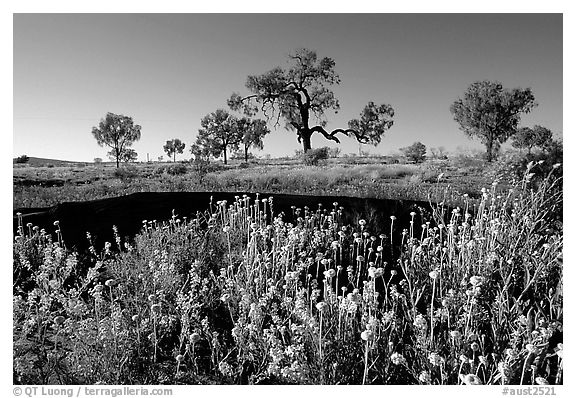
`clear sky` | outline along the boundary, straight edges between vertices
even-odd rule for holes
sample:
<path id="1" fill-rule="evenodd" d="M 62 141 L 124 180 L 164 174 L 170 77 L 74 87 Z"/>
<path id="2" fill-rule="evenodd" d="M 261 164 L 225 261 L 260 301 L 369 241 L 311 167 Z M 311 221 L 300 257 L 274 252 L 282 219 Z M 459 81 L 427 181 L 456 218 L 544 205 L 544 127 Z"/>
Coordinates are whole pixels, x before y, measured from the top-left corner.
<path id="1" fill-rule="evenodd" d="M 194 141 L 203 116 L 225 105 L 232 92 L 248 93 L 244 86 L 248 75 L 262 73 L 276 66 L 285 66 L 287 53 L 302 46 L 335 60 L 342 83 L 332 89 L 340 100 L 341 109 L 338 114 L 328 113 L 329 127 L 344 127 L 348 120 L 356 117 L 367 102 L 388 103 L 396 110 L 395 122 L 378 147 L 363 146 L 371 152 L 386 154 L 419 140 L 429 147 L 443 146 L 450 151 L 458 147 L 481 148 L 481 144 L 466 137 L 453 119 L 448 108 L 474 80 L 499 80 L 506 87 L 531 87 L 540 106 L 522 119 L 522 126 L 545 125 L 559 135 L 562 131 L 562 14 L 15 14 L 13 21 L 13 154 L 90 162 L 95 157 L 106 158 L 107 149 L 99 147 L 90 131 L 108 111 L 131 116 L 142 128 L 142 139 L 133 146 L 142 160 L 163 155 L 162 147 L 167 139 L 179 138 L 189 146 Z M 266 138 L 263 152 L 273 156 L 292 155 L 299 147 L 295 133 L 284 130 L 283 123 Z M 353 139 L 343 137 L 342 153 L 358 152 L 358 146 Z M 312 141 L 313 147 L 333 144 L 314 134 Z M 187 148 L 183 157 L 191 157 Z"/>

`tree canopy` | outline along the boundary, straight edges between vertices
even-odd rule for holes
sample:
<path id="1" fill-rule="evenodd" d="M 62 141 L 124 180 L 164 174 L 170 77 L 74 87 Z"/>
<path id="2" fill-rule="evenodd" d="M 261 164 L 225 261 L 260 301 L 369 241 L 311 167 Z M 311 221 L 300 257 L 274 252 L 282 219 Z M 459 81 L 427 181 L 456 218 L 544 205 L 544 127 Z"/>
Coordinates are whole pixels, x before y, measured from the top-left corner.
<path id="1" fill-rule="evenodd" d="M 416 142 L 411 145 L 407 147 L 400 149 L 404 154 L 408 160 L 412 161 L 415 163 L 419 163 L 423 162 L 426 158 L 426 146 L 420 142 Z"/>
<path id="2" fill-rule="evenodd" d="M 244 151 L 244 156 L 245 162 L 248 162 L 248 152 L 251 147 L 254 147 L 259 149 L 263 149 L 263 138 L 270 132 L 265 121 L 260 119 L 251 119 L 247 117 L 238 119 L 236 125 L 238 130 L 238 134 L 242 137 L 242 143 Z"/>
<path id="3" fill-rule="evenodd" d="M 516 134 L 512 138 L 512 146 L 516 148 L 528 148 L 528 154 L 531 154 L 532 148 L 536 147 L 545 148 L 552 142 L 553 138 L 552 131 L 545 127 L 536 125 L 532 128 L 526 127 L 520 128 Z"/>
<path id="4" fill-rule="evenodd" d="M 92 133 L 98 144 L 102 147 L 106 146 L 112 149 L 108 154 L 113 160 L 116 160 L 116 166 L 119 167 L 119 163 L 127 156 L 133 156 L 134 152 L 127 152 L 132 144 L 140 139 L 141 135 L 141 126 L 134 123 L 133 118 L 108 112 L 105 117 L 100 122 L 98 127 L 92 127 Z"/>
<path id="5" fill-rule="evenodd" d="M 536 105 L 535 98 L 530 88 L 522 89 L 523 88 L 505 89 L 500 82 L 486 81 L 477 81 L 470 85 L 466 91 L 463 98 L 459 98 L 451 105 L 450 110 L 454 118 L 459 124 L 462 131 L 469 136 L 478 138 L 486 145 L 487 153 L 486 157 L 488 162 L 492 161 L 500 146 L 516 132 L 520 120 L 521 114 L 530 112 Z"/>
<path id="6" fill-rule="evenodd" d="M 238 149 L 243 137 L 239 132 L 237 126 L 238 119 L 232 115 L 227 110 L 219 109 L 207 115 L 201 121 L 201 128 L 195 143 L 191 148 L 192 153 L 196 155 L 204 155 L 209 154 L 213 156 L 218 157 L 223 154 L 224 158 L 224 162 L 226 165 L 229 151 Z"/>
<path id="7" fill-rule="evenodd" d="M 384 104 L 380 105 L 370 102 L 360 114 L 360 119 L 349 120 L 347 128 L 341 128 L 326 130 L 327 124 L 326 111 L 331 110 L 337 112 L 340 108 L 339 101 L 329 87 L 340 83 L 340 77 L 335 71 L 335 61 L 328 57 L 319 59 L 316 52 L 306 49 L 299 49 L 289 55 L 290 66 L 286 68 L 276 67 L 260 75 L 248 75 L 246 87 L 252 94 L 244 96 L 234 92 L 228 101 L 231 110 L 242 111 L 248 116 L 253 116 L 259 112 L 263 113 L 268 121 L 274 121 L 275 126 L 279 125 L 280 118 L 284 119 L 286 128 L 296 132 L 298 140 L 303 146 L 304 151 L 311 149 L 311 136 L 315 133 L 321 134 L 324 138 L 340 143 L 337 135 L 354 136 L 359 142 L 377 145 L 386 131 L 393 125 L 394 110 L 390 105 Z M 317 124 L 311 122 L 313 116 Z"/>
<path id="8" fill-rule="evenodd" d="M 171 140 L 166 141 L 166 143 L 163 147 L 164 151 L 168 156 L 168 157 L 172 157 L 173 155 L 173 160 L 175 163 L 176 159 L 176 154 L 182 154 L 184 149 L 185 149 L 185 143 L 183 143 L 180 139 L 176 138 Z"/>

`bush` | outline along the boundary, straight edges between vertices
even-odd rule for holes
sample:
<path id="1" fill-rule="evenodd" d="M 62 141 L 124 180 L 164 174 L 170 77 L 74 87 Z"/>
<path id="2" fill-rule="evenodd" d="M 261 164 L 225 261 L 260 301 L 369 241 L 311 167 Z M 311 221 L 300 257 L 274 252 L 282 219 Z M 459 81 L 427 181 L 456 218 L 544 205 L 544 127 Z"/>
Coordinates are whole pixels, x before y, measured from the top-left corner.
<path id="1" fill-rule="evenodd" d="M 401 150 L 409 161 L 413 161 L 415 163 L 419 163 L 423 162 L 426 158 L 426 146 L 420 142 L 416 142 L 409 147 L 401 148 Z"/>
<path id="2" fill-rule="evenodd" d="M 305 164 L 309 166 L 314 165 L 318 165 L 319 161 L 329 159 L 329 147 L 321 147 L 323 148 L 311 149 L 303 154 L 302 158 Z"/>
<path id="3" fill-rule="evenodd" d="M 123 167 L 115 169 L 113 175 L 117 178 L 124 182 L 127 182 L 131 181 L 139 175 L 138 171 L 136 167 L 132 166 L 125 166 L 127 167 Z"/>
<path id="4" fill-rule="evenodd" d="M 180 163 L 178 164 L 172 164 L 167 167 L 166 172 L 171 175 L 181 175 L 185 174 L 188 170 L 186 166 L 186 165 Z"/>
<path id="5" fill-rule="evenodd" d="M 21 155 L 20 157 L 16 158 L 16 163 L 20 164 L 27 163 L 29 161 L 29 157 L 26 155 Z"/>

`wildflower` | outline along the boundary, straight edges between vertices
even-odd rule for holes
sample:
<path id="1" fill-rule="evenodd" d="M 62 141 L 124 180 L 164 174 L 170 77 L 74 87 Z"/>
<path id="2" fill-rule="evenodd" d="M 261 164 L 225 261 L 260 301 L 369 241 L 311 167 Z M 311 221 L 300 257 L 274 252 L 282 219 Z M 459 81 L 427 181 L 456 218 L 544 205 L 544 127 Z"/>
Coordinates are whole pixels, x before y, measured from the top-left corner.
<path id="1" fill-rule="evenodd" d="M 104 287 L 103 286 L 102 284 L 97 284 L 99 285 L 94 286 L 93 291 L 94 293 L 98 293 L 102 292 Z"/>
<path id="2" fill-rule="evenodd" d="M 390 218 L 392 221 L 396 220 L 396 217 L 394 216 L 390 216 Z"/>
<path id="3" fill-rule="evenodd" d="M 450 330 L 450 336 L 453 338 L 458 339 L 463 335 L 457 330 L 452 330 L 451 332 Z"/>
<path id="4" fill-rule="evenodd" d="M 224 226 L 223 228 L 223 232 L 228 233 L 230 230 L 231 229 L 230 226 Z"/>
<path id="5" fill-rule="evenodd" d="M 437 279 L 439 275 L 439 273 L 438 272 L 434 270 L 429 273 L 430 278 L 435 279 Z"/>
<path id="6" fill-rule="evenodd" d="M 362 256 L 360 255 L 358 256 L 357 257 L 357 261 L 362 262 L 366 259 Z"/>
<path id="7" fill-rule="evenodd" d="M 529 354 L 530 353 L 536 353 L 537 351 L 537 347 L 532 344 L 526 344 L 526 346 L 525 347 Z"/>
<path id="8" fill-rule="evenodd" d="M 324 276 L 328 279 L 332 278 L 336 275 L 336 271 L 334 269 L 330 269 L 324 272 Z"/>
<path id="9" fill-rule="evenodd" d="M 478 343 L 477 342 L 473 342 L 473 344 L 472 342 L 470 346 L 472 350 L 473 351 L 475 352 L 480 350 L 478 349 L 480 348 Z"/>
<path id="10" fill-rule="evenodd" d="M 402 354 L 396 352 L 392 354 L 390 358 L 392 363 L 397 366 L 403 364 L 405 361 L 405 359 Z"/>
<path id="11" fill-rule="evenodd" d="M 58 326 L 62 325 L 64 323 L 65 319 L 63 316 L 56 316 L 54 319 L 54 323 Z"/>
<path id="12" fill-rule="evenodd" d="M 397 271 L 395 270 L 391 270 L 391 274 L 392 276 L 396 276 L 397 275 Z"/>
<path id="13" fill-rule="evenodd" d="M 366 221 L 364 219 L 360 219 L 362 220 L 359 220 L 359 224 L 360 226 L 364 226 L 366 225 Z"/>
<path id="14" fill-rule="evenodd" d="M 190 341 L 194 344 L 198 342 L 201 338 L 199 334 L 195 332 L 190 335 Z"/>
<path id="15" fill-rule="evenodd" d="M 59 226 L 59 221 L 57 220 L 55 221 L 54 221 L 53 225 L 55 226 Z"/>
<path id="16" fill-rule="evenodd" d="M 469 385 L 481 385 L 482 383 L 479 377 L 473 374 L 462 375 L 461 373 L 460 377 L 464 384 Z"/>
<path id="17" fill-rule="evenodd" d="M 467 356 L 463 354 L 462 353 L 459 357 L 460 362 L 464 363 L 469 361 L 467 360 L 469 360 Z"/>
<path id="18" fill-rule="evenodd" d="M 425 371 L 424 371 L 420 373 L 419 377 L 419 381 L 422 383 L 427 384 L 431 383 L 431 376 L 429 372 Z"/>
<path id="19" fill-rule="evenodd" d="M 136 315 L 133 315 L 131 319 L 132 319 L 133 322 L 138 322 L 139 318 L 139 315 L 135 314 Z"/>
<path id="20" fill-rule="evenodd" d="M 439 354 L 433 352 L 429 354 L 428 358 L 430 362 L 433 366 L 441 366 L 444 361 L 444 357 L 443 359 Z"/>
<path id="21" fill-rule="evenodd" d="M 108 279 L 105 283 L 106 286 L 111 287 L 115 286 L 118 283 L 113 279 Z"/>
<path id="22" fill-rule="evenodd" d="M 150 296 L 149 294 L 148 300 L 154 302 L 152 301 L 156 301 L 157 297 L 155 294 L 151 294 Z"/>
<path id="23" fill-rule="evenodd" d="M 479 286 L 484 282 L 484 278 L 479 276 L 472 276 L 470 279 L 470 284 L 471 284 L 475 287 Z"/>
<path id="24" fill-rule="evenodd" d="M 536 377 L 535 380 L 537 384 L 542 385 L 549 385 L 549 383 L 545 378 L 541 377 Z"/>
<path id="25" fill-rule="evenodd" d="M 376 268 L 374 267 L 369 267 L 368 270 L 368 274 L 370 278 L 375 278 L 376 270 Z"/>
<path id="26" fill-rule="evenodd" d="M 427 322 L 424 317 L 420 314 L 419 313 L 416 317 L 416 318 L 413 323 L 416 328 L 421 330 L 424 331 L 426 330 L 427 326 Z"/>
<path id="27" fill-rule="evenodd" d="M 362 340 L 369 341 L 371 341 L 372 340 L 374 336 L 373 332 L 369 330 L 366 330 L 362 332 L 361 335 Z"/>
<path id="28" fill-rule="evenodd" d="M 316 304 L 316 307 L 319 312 L 322 312 L 327 306 L 328 305 L 324 302 L 320 302 Z"/>
<path id="29" fill-rule="evenodd" d="M 412 211 L 411 213 L 410 211 L 410 216 L 413 217 L 416 215 L 416 212 Z"/>
<path id="30" fill-rule="evenodd" d="M 151 307 L 152 312 L 155 313 L 159 313 L 161 309 L 161 305 L 157 303 L 158 304 L 153 304 Z"/>
<path id="31" fill-rule="evenodd" d="M 223 303 L 227 304 L 230 298 L 230 295 L 226 293 L 222 295 L 220 299 Z"/>
<path id="32" fill-rule="evenodd" d="M 184 360 L 184 356 L 180 354 L 178 355 L 177 355 L 175 359 L 176 359 L 177 362 L 182 362 Z"/>
<path id="33" fill-rule="evenodd" d="M 562 343 L 558 343 L 557 348 L 558 350 L 556 352 L 557 356 L 562 359 L 563 357 L 563 345 Z"/>

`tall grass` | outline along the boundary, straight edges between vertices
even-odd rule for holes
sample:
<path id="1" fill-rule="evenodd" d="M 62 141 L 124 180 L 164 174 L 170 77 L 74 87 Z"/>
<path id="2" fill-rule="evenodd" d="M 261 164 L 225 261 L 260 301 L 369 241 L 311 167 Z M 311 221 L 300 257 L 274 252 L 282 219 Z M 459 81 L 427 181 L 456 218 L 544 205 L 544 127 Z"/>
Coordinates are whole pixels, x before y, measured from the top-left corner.
<path id="1" fill-rule="evenodd" d="M 379 230 L 368 230 L 365 219 L 354 225 L 342 225 L 339 203 L 329 210 L 293 209 L 293 214 L 283 217 L 274 211 L 274 198 L 238 196 L 232 204 L 224 201 L 209 203 L 209 210 L 188 221 L 173 214 L 169 222 L 146 221 L 133 246 L 118 239 L 99 252 L 91 247 L 88 270 L 81 270 L 76 254 L 67 252 L 62 241 L 53 242 L 48 233 L 22 224 L 14 243 L 14 369 L 16 382 L 30 384 L 65 383 L 251 383 L 380 384 L 562 384 L 562 221 L 562 180 L 555 169 L 533 190 L 531 186 L 532 170 L 512 189 L 501 192 L 497 183 L 482 191 L 479 206 L 465 205 L 450 212 L 440 205 L 435 212 L 435 222 L 415 226 L 415 213 L 409 225 L 381 225 Z M 390 263 L 384 260 L 392 245 L 401 245 L 401 254 Z M 390 229 L 403 228 L 400 242 L 391 239 Z"/>

